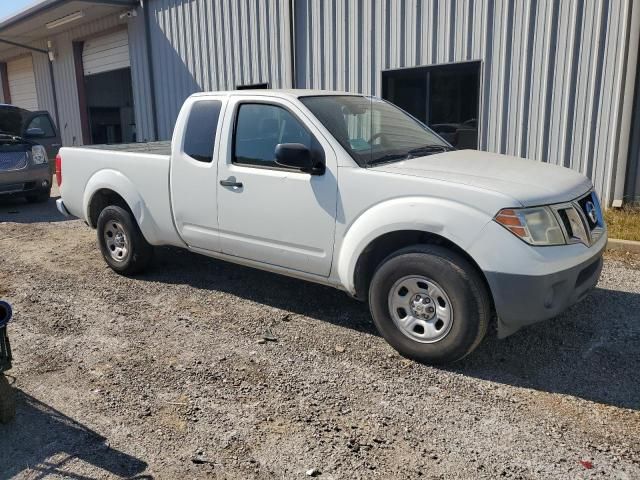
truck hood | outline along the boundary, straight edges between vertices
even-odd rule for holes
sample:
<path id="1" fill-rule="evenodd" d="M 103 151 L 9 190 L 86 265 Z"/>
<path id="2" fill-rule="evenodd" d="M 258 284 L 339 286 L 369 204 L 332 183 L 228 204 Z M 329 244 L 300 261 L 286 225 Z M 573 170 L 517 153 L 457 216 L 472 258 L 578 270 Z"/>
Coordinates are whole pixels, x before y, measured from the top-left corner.
<path id="1" fill-rule="evenodd" d="M 526 159 L 510 156 L 473 150 L 460 150 L 410 159 L 399 162 L 376 166 L 372 170 L 463 184 L 504 194 L 513 198 L 525 206 L 532 206 L 565 202 L 574 199 L 587 192 L 592 186 L 591 181 L 583 175 L 570 169 Z"/>

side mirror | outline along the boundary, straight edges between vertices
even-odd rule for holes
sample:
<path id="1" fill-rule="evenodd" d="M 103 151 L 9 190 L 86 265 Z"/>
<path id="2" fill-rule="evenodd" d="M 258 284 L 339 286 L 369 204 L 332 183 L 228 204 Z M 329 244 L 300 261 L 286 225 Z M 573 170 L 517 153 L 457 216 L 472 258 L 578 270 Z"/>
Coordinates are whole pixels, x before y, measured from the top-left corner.
<path id="1" fill-rule="evenodd" d="M 323 169 L 318 168 L 317 162 L 313 159 L 311 151 L 304 145 L 297 143 L 285 143 L 283 144 L 277 144 L 275 151 L 275 158 L 276 164 L 286 167 L 297 169 L 303 172 L 314 174 L 321 174 Z"/>
<path id="2" fill-rule="evenodd" d="M 36 127 L 32 128 L 27 129 L 25 133 L 26 137 L 35 138 L 41 138 L 45 137 L 45 133 L 43 129 Z"/>

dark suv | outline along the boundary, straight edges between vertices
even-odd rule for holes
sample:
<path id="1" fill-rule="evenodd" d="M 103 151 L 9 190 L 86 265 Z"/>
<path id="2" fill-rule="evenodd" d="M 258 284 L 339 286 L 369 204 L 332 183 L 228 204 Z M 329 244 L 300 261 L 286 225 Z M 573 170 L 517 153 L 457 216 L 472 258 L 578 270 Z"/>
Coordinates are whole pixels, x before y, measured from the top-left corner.
<path id="1" fill-rule="evenodd" d="M 9 105 L 0 105 L 0 195 L 22 195 L 30 202 L 43 202 L 49 198 L 54 170 L 54 159 L 61 145 L 60 136 L 49 113 L 45 111 L 33 112 Z"/>

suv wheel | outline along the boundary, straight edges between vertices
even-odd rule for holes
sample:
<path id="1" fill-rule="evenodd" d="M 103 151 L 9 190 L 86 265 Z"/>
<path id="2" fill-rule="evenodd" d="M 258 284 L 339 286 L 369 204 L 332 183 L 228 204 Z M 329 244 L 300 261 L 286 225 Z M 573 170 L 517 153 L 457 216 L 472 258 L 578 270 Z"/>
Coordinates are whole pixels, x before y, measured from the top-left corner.
<path id="1" fill-rule="evenodd" d="M 43 203 L 48 201 L 50 197 L 51 193 L 50 189 L 47 190 L 38 192 L 38 193 L 27 195 L 26 194 L 26 198 L 27 202 L 32 203 Z"/>
<path id="2" fill-rule="evenodd" d="M 108 206 L 100 213 L 97 224 L 98 243 L 103 256 L 108 265 L 116 272 L 125 275 L 131 275 L 139 272 L 148 266 L 153 256 L 153 248 L 144 238 L 135 220 L 128 211 L 118 206 Z"/>
<path id="3" fill-rule="evenodd" d="M 476 270 L 465 258 L 443 247 L 428 245 L 416 245 L 396 252 L 383 261 L 374 274 L 369 291 L 369 304 L 374 322 L 381 335 L 402 355 L 424 363 L 447 363 L 459 360 L 474 350 L 486 334 L 491 312 L 489 296 L 484 282 Z"/>

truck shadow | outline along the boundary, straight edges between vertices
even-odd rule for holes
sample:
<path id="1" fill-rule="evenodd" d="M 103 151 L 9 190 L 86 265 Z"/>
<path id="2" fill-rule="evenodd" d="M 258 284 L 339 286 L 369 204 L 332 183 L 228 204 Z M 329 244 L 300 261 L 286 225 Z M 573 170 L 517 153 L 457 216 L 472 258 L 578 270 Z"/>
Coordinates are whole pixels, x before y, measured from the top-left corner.
<path id="1" fill-rule="evenodd" d="M 51 476 L 80 479 L 102 478 L 107 475 L 122 478 L 130 478 L 146 471 L 147 465 L 144 461 L 110 447 L 105 438 L 67 416 L 21 391 L 17 391 L 17 413 L 14 421 L 6 425 L 0 425 L 0 478 L 13 478 L 21 474 L 26 475 L 32 479 L 47 478 Z M 135 478 L 153 478 L 144 475 Z M 87 470 L 91 472 L 90 476 L 86 474 Z M 73 472 L 80 470 L 83 474 Z"/>
<path id="2" fill-rule="evenodd" d="M 475 352 L 450 370 L 459 373 L 491 381 L 544 391 L 571 395 L 596 402 L 640 411 L 640 298 L 640 294 L 596 288 L 588 297 L 557 318 L 528 327 L 503 340 L 498 340 L 495 334 L 488 336 Z"/>
<path id="3" fill-rule="evenodd" d="M 16 197 L 10 197 L 4 198 L 0 197 L 0 223 L 4 222 L 21 223 L 25 224 L 40 223 L 62 222 L 70 220 L 58 212 L 55 201 L 59 197 L 51 197 L 47 202 L 31 204 L 22 198 Z"/>
<path id="4" fill-rule="evenodd" d="M 491 331 L 476 351 L 460 362 L 444 369 L 485 380 L 543 391 L 572 395 L 588 400 L 640 411 L 640 294 L 597 288 L 582 302 L 555 319 L 528 327 L 503 340 L 498 340 L 495 333 Z M 368 334 L 378 335 L 365 305 L 332 288 L 301 281 L 208 258 L 178 249 L 168 248 L 159 250 L 155 268 L 139 279 L 175 284 L 186 284 L 199 289 L 222 291 L 238 297 Z"/>

